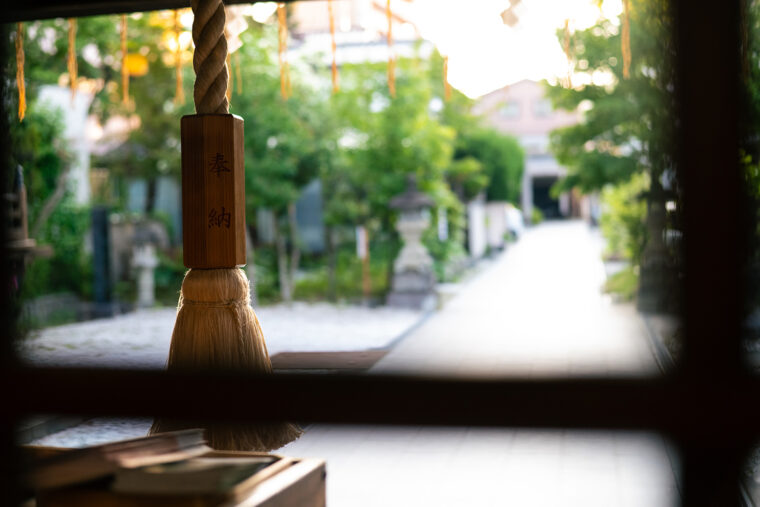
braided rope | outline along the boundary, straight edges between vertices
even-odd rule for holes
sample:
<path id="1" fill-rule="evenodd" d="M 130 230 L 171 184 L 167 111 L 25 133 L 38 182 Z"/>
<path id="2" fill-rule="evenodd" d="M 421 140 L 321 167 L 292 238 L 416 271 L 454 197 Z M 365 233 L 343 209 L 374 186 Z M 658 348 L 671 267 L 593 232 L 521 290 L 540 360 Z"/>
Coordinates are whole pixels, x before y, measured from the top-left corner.
<path id="1" fill-rule="evenodd" d="M 225 26 L 225 12 L 222 0 L 191 0 L 191 5 L 194 15 L 192 30 L 192 35 L 195 46 L 193 65 L 196 75 L 194 90 L 194 100 L 197 114 L 225 114 L 229 112 L 229 105 L 227 97 L 228 71 L 226 62 L 227 56 L 227 42 L 224 34 Z"/>

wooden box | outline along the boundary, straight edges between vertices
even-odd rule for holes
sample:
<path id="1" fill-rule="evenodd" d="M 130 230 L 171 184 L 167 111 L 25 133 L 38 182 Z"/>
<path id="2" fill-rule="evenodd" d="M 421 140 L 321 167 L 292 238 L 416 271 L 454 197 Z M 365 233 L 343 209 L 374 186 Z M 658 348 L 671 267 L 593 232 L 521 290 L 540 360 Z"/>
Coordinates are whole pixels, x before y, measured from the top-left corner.
<path id="1" fill-rule="evenodd" d="M 95 483 L 38 492 L 37 499 L 38 507 L 213 507 L 219 506 L 264 507 L 324 507 L 326 503 L 326 476 L 325 461 L 317 459 L 302 459 L 252 452 L 212 451 L 203 457 L 248 457 L 271 456 L 278 458 L 275 462 L 244 481 L 228 494 L 221 496 L 193 496 L 143 495 L 116 493 L 109 490 L 107 483 Z"/>
<path id="2" fill-rule="evenodd" d="M 230 268 L 245 265 L 245 211 L 243 121 L 241 117 L 230 114 L 186 115 L 181 120 L 182 209 L 183 225 L 184 265 L 189 268 Z"/>

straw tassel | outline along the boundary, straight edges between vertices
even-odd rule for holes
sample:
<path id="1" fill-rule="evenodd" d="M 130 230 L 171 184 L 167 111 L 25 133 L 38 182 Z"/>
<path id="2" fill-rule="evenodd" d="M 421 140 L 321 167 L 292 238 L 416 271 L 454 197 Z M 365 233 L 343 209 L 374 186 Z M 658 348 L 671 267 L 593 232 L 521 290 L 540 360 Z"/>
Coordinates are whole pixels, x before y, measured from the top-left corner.
<path id="1" fill-rule="evenodd" d="M 77 21 L 73 18 L 69 18 L 68 43 L 68 48 L 67 65 L 70 81 L 72 105 L 76 95 L 76 91 L 78 76 L 77 77 L 78 72 L 76 50 L 76 41 Z"/>
<path id="2" fill-rule="evenodd" d="M 623 75 L 624 79 L 628 79 L 630 76 L 631 56 L 630 39 L 630 9 L 629 0 L 623 0 L 623 15 L 621 31 L 621 50 L 623 61 Z"/>
<path id="3" fill-rule="evenodd" d="M 337 63 L 337 51 L 335 35 L 335 24 L 333 0 L 328 0 L 329 25 L 330 29 L 331 41 L 332 67 L 331 66 L 332 80 L 332 87 L 333 93 L 339 92 L 339 81 Z"/>
<path id="4" fill-rule="evenodd" d="M 16 58 L 16 79 L 18 91 L 18 114 L 19 122 L 24 120 L 26 109 L 26 101 L 25 84 L 24 71 L 25 57 L 23 43 L 23 23 L 18 22 L 15 42 Z"/>
<path id="5" fill-rule="evenodd" d="M 395 78 L 395 56 L 393 48 L 393 43 L 392 26 L 393 22 L 392 17 L 391 0 L 387 0 L 386 4 L 387 30 L 388 60 L 388 65 L 387 74 L 389 94 L 394 99 L 396 95 Z"/>

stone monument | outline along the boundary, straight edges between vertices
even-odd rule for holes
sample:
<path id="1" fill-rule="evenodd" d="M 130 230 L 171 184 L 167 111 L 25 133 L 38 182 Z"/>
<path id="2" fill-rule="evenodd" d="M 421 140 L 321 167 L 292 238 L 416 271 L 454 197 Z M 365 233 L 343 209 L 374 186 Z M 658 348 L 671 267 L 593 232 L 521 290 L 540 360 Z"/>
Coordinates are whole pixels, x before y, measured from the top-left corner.
<path id="1" fill-rule="evenodd" d="M 418 191 L 415 179 L 410 176 L 406 191 L 392 199 L 390 204 L 391 208 L 399 210 L 400 216 L 397 225 L 397 229 L 403 240 L 403 246 L 394 264 L 394 272 L 391 291 L 387 301 L 388 305 L 393 306 L 423 309 L 435 307 L 435 275 L 433 269 L 433 261 L 421 240 L 422 234 L 429 225 L 430 221 L 429 210 L 434 203 L 429 197 Z"/>

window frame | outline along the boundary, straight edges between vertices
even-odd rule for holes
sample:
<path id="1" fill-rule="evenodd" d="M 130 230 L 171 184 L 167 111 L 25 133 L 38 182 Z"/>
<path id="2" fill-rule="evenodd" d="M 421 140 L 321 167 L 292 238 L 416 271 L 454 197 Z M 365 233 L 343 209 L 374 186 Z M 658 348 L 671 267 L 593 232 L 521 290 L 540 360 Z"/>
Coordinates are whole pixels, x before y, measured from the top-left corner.
<path id="1" fill-rule="evenodd" d="M 682 500 L 684 505 L 737 505 L 741 503 L 739 485 L 744 459 L 760 428 L 760 414 L 750 409 L 760 398 L 760 383 L 745 366 L 741 352 L 741 326 L 746 293 L 744 269 L 748 257 L 749 201 L 742 185 L 738 155 L 741 128 L 740 19 L 745 0 L 737 0 L 706 9 L 686 0 L 672 0 L 676 72 L 678 177 L 686 197 L 683 216 L 684 277 L 682 283 L 684 338 L 682 357 L 673 372 L 656 379 L 604 378 L 528 380 L 502 378 L 486 380 L 370 375 L 317 376 L 281 374 L 254 376 L 201 373 L 191 375 L 163 372 L 28 367 L 15 362 L 11 340 L 2 340 L 2 387 L 7 396 L 0 431 L 3 473 L 0 489 L 12 492 L 16 471 L 15 422 L 28 413 L 50 413 L 134 416 L 147 414 L 248 420 L 295 420 L 347 424 L 362 423 L 644 430 L 662 433 L 676 443 L 681 459 Z M 62 16 L 73 17 L 187 7 L 187 0 L 83 0 L 75 1 L 27 0 L 2 11 L 0 18 L 4 23 Z M 7 24 L 1 56 L 9 59 Z M 251 392 L 251 405 L 242 404 L 242 392 Z M 1 135 L 2 154 L 8 154 L 8 141 Z M 4 318 L 12 318 L 7 303 L 2 310 Z M 714 70 L 706 73 L 704 62 L 713 62 Z M 3 275 L 9 275 L 9 262 L 3 262 Z"/>

